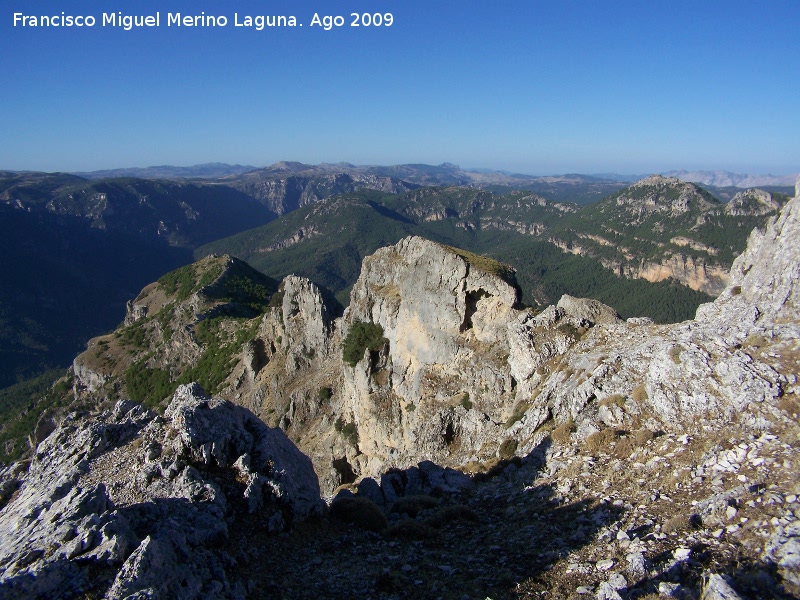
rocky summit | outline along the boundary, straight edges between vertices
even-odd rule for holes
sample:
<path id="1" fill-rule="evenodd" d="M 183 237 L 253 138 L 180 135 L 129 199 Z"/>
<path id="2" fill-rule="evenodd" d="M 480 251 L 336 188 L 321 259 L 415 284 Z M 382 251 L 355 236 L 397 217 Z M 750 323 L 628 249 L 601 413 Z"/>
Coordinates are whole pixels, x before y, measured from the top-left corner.
<path id="1" fill-rule="evenodd" d="M 797 598 L 800 593 L 800 426 L 800 321 L 797 283 L 800 279 L 800 197 L 795 197 L 761 230 L 754 230 L 717 301 L 701 306 L 694 321 L 659 326 L 644 318 L 621 319 L 614 309 L 597 301 L 566 296 L 540 312 L 521 306 L 512 266 L 413 236 L 366 257 L 344 314 L 338 317 L 312 281 L 292 275 L 275 287 L 230 256 L 213 256 L 150 285 L 130 304 L 124 325 L 113 334 L 95 339 L 73 364 L 71 402 L 42 416 L 30 458 L 0 471 L 0 598 L 600 598 Z M 662 210 L 690 212 L 697 199 L 690 188 Z M 752 193 L 739 204 L 766 201 Z"/>

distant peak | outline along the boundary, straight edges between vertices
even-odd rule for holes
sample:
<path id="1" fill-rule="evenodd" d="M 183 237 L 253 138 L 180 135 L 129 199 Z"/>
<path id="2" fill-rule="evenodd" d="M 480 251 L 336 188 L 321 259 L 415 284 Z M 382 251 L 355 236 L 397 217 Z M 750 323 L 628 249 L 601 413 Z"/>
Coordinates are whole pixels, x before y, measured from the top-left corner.
<path id="1" fill-rule="evenodd" d="M 279 161 L 267 167 L 266 170 L 271 171 L 297 172 L 312 169 L 314 166 L 294 161 Z"/>

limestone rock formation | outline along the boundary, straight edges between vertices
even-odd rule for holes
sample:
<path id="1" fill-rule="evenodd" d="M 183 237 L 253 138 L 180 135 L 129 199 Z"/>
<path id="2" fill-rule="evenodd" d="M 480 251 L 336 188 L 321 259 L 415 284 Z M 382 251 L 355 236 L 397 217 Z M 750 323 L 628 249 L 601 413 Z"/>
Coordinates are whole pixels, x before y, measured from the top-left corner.
<path id="1" fill-rule="evenodd" d="M 224 550 L 230 523 L 254 513 L 275 531 L 282 531 L 287 523 L 321 514 L 318 483 L 309 460 L 279 431 L 267 427 L 246 410 L 223 400 L 210 398 L 196 385 L 179 387 L 163 418 L 129 401 L 119 401 L 112 411 L 93 417 L 70 416 L 39 445 L 27 471 L 18 469 L 2 472 L 3 490 L 17 490 L 4 496 L 6 503 L 0 515 L 0 597 L 18 598 L 73 597 L 86 592 L 109 598 L 150 598 L 245 597 L 242 583 L 230 580 L 225 572 L 231 560 Z M 91 574 L 99 569 L 106 574 L 99 580 Z"/>

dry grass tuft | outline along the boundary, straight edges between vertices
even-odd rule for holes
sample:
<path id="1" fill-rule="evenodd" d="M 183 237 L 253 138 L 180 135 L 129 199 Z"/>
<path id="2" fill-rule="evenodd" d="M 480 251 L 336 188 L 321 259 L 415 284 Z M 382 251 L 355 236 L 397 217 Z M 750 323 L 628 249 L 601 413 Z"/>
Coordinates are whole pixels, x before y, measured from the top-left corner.
<path id="1" fill-rule="evenodd" d="M 556 428 L 551 434 L 551 438 L 554 442 L 562 444 L 568 443 L 570 440 L 571 434 L 576 431 L 575 422 L 571 419 Z"/>
<path id="2" fill-rule="evenodd" d="M 780 398 L 778 405 L 779 409 L 787 413 L 790 417 L 797 418 L 800 413 L 800 403 L 796 400 L 787 398 L 785 395 L 784 397 Z"/>
<path id="3" fill-rule="evenodd" d="M 587 449 L 591 452 L 595 452 L 607 448 L 617 437 L 617 432 L 612 428 L 608 428 L 594 433 L 587 437 L 586 442 Z"/>
<path id="4" fill-rule="evenodd" d="M 652 439 L 654 439 L 655 435 L 651 430 L 644 428 L 634 432 L 634 439 L 637 446 L 642 446 Z"/>
<path id="5" fill-rule="evenodd" d="M 648 395 L 644 383 L 632 389 L 631 399 L 638 404 L 642 403 L 648 399 Z"/>
<path id="6" fill-rule="evenodd" d="M 630 437 L 625 437 L 618 442 L 615 447 L 613 455 L 615 458 L 624 459 L 628 458 L 632 454 L 636 448 L 635 440 Z"/>
<path id="7" fill-rule="evenodd" d="M 665 533 L 681 532 L 702 526 L 702 522 L 699 515 L 693 514 L 689 515 L 685 514 L 678 514 L 667 520 L 662 526 L 662 532 Z"/>
<path id="8" fill-rule="evenodd" d="M 646 428 L 638 430 L 618 441 L 615 447 L 613 455 L 617 458 L 622 459 L 628 458 L 637 448 L 642 446 L 655 437 L 653 432 Z"/>
<path id="9" fill-rule="evenodd" d="M 668 354 L 672 361 L 676 364 L 681 364 L 681 360 L 680 355 L 683 349 L 679 344 L 674 346 L 669 350 Z"/>
<path id="10" fill-rule="evenodd" d="M 625 405 L 625 398 L 619 394 L 615 394 L 602 399 L 598 402 L 600 406 L 610 406 L 614 405 L 620 408 L 624 409 Z"/>

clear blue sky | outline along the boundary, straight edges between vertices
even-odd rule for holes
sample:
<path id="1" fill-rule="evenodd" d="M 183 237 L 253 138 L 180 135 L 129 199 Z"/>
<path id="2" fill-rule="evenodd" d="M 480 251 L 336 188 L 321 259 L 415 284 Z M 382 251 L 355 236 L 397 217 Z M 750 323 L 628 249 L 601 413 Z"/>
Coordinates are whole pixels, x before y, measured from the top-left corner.
<path id="1" fill-rule="evenodd" d="M 463 167 L 499 168 L 534 174 L 611 172 L 642 173 L 682 169 L 725 169 L 739 172 L 784 174 L 800 172 L 800 2 L 624 1 L 446 0 L 159 0 L 4 0 L 0 6 L 0 72 L 4 86 L 0 99 L 0 169 L 81 170 L 165 164 L 186 165 L 214 161 L 262 166 L 280 160 L 374 164 L 455 162 Z M 14 28 L 13 13 L 40 14 L 93 14 L 99 22 L 92 28 Z M 102 12 L 161 13 L 161 27 L 128 31 L 100 26 Z M 233 26 L 233 15 L 293 14 L 304 27 L 258 31 Z M 167 12 L 200 13 L 227 15 L 227 28 L 167 28 Z M 351 29 L 349 12 L 393 12 L 393 27 Z M 331 31 L 309 27 L 314 13 L 345 15 L 345 26 Z"/>

